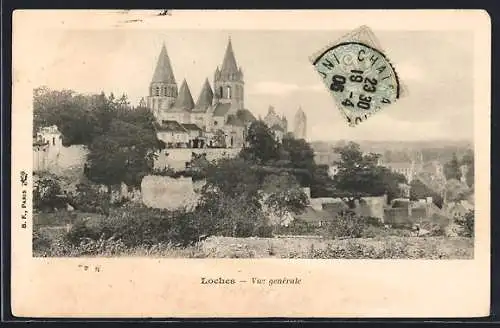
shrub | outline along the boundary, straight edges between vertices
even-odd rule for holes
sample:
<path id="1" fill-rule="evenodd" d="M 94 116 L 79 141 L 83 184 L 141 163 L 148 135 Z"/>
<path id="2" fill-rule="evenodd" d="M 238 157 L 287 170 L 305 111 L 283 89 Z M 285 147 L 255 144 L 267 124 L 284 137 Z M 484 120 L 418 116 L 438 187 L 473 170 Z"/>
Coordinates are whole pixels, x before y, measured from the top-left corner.
<path id="1" fill-rule="evenodd" d="M 342 211 L 327 225 L 326 229 L 326 233 L 327 237 L 346 237 L 357 238 L 362 237 L 363 232 L 367 225 L 366 220 L 364 217 L 357 216 L 354 212 L 350 211 Z"/>
<path id="2" fill-rule="evenodd" d="M 55 208 L 61 208 L 65 206 L 65 202 L 61 195 L 62 194 L 61 183 L 60 181 L 55 175 L 47 173 L 37 174 L 34 176 L 33 187 L 33 205 L 34 209 L 44 211 L 51 211 Z"/>
<path id="3" fill-rule="evenodd" d="M 465 237 L 474 237 L 474 219 L 475 221 L 474 215 L 474 211 L 470 210 L 462 217 L 457 220 L 457 224 L 463 229 L 460 230 L 462 230 L 460 234 L 461 235 Z"/>
<path id="4" fill-rule="evenodd" d="M 70 230 L 65 236 L 65 241 L 69 242 L 72 245 L 78 245 L 83 239 L 87 238 L 94 239 L 98 239 L 100 236 L 100 231 L 94 227 L 89 226 L 86 221 L 82 219 L 78 219 L 73 225 Z"/>
<path id="5" fill-rule="evenodd" d="M 51 240 L 48 236 L 44 234 L 38 229 L 34 229 L 33 231 L 32 242 L 33 242 L 32 247 L 34 251 L 42 252 L 42 253 L 46 252 L 50 249 L 51 245 Z"/>
<path id="6" fill-rule="evenodd" d="M 104 192 L 100 191 L 97 187 L 89 184 L 78 184 L 76 187 L 76 191 L 69 196 L 69 200 L 72 205 L 77 209 L 83 212 L 105 214 L 108 200 L 108 195 Z"/>
<path id="7" fill-rule="evenodd" d="M 173 211 L 149 208 L 139 205 L 130 205 L 122 208 L 113 210 L 108 218 L 98 218 L 94 220 L 78 221 L 71 229 L 66 238 L 72 245 L 78 245 L 83 240 L 87 238 L 95 241 L 101 238 L 113 238 L 116 240 L 121 240 L 126 247 L 135 247 L 140 245 L 149 246 L 159 243 L 168 242 L 185 246 L 197 242 L 203 234 L 203 232 L 197 219 L 194 214 L 183 209 Z"/>

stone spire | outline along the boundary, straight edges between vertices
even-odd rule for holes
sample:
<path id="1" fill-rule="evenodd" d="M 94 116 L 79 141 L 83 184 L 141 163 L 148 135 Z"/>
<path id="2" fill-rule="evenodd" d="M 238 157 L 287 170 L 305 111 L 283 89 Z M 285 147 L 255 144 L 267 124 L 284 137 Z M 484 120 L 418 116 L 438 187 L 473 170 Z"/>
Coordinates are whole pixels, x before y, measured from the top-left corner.
<path id="1" fill-rule="evenodd" d="M 295 138 L 300 139 L 304 139 L 306 138 L 307 130 L 307 119 L 306 115 L 300 106 L 295 115 L 294 122 L 294 131 Z"/>
<path id="2" fill-rule="evenodd" d="M 300 105 L 299 108 L 296 113 L 295 117 L 298 118 L 305 118 L 306 116 L 304 112 L 301 107 Z"/>
<path id="3" fill-rule="evenodd" d="M 222 75 L 239 73 L 239 70 L 236 61 L 232 46 L 231 39 L 230 37 L 228 43 L 226 50 L 222 66 L 220 71 Z"/>
<path id="4" fill-rule="evenodd" d="M 185 79 L 184 79 L 180 88 L 179 93 L 174 105 L 175 108 L 184 109 L 190 110 L 194 108 L 194 102 L 188 85 Z"/>
<path id="5" fill-rule="evenodd" d="M 213 96 L 213 92 L 211 87 L 207 78 L 205 81 L 197 101 L 195 107 L 200 109 L 204 109 L 212 105 Z"/>
<path id="6" fill-rule="evenodd" d="M 154 83 L 163 83 L 176 84 L 175 79 L 169 56 L 168 55 L 167 50 L 165 44 L 163 44 L 157 63 L 156 68 L 154 72 L 153 78 L 151 82 Z"/>

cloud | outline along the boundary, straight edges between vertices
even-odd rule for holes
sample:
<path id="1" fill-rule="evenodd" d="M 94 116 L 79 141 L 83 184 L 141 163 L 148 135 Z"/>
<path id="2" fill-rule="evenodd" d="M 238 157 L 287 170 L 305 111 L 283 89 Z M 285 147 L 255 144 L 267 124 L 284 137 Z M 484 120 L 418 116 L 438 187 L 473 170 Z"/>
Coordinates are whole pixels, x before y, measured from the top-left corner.
<path id="1" fill-rule="evenodd" d="M 273 81 L 262 81 L 264 82 L 259 82 L 249 88 L 248 93 L 251 94 L 260 94 L 281 95 L 285 95 L 289 94 L 293 92 L 302 91 L 311 91 L 315 92 L 319 91 L 323 91 L 325 87 L 323 85 L 319 84 L 304 86 L 300 86 L 296 84 L 292 84 Z"/>

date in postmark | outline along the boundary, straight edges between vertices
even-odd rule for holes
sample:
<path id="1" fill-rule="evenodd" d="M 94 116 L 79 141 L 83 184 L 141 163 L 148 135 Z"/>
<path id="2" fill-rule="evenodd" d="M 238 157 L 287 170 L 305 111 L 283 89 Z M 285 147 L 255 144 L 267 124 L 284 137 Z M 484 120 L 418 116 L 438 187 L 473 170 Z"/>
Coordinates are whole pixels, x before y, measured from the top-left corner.
<path id="1" fill-rule="evenodd" d="M 365 120 L 370 116 L 384 107 L 394 103 L 399 99 L 403 91 L 398 75 L 388 59 L 380 49 L 375 37 L 367 27 L 362 27 L 334 44 L 330 45 L 311 57 L 311 61 L 327 88 L 333 96 L 342 115 L 347 121 L 350 126 L 355 126 Z"/>

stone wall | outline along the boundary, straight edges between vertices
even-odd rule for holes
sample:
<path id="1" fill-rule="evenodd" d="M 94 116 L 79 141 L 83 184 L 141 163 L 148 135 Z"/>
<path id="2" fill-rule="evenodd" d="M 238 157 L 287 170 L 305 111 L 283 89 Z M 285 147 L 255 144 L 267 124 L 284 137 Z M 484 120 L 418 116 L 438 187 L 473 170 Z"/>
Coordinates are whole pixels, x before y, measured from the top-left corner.
<path id="1" fill-rule="evenodd" d="M 372 217 L 377 218 L 384 221 L 384 209 L 387 203 L 387 196 L 383 196 L 363 197 L 360 201 L 356 203 L 356 208 L 355 210 L 357 214 L 361 216 Z"/>
<path id="2" fill-rule="evenodd" d="M 412 221 L 411 217 L 410 210 L 409 208 L 389 208 L 384 210 L 384 223 L 394 225 L 406 225 L 411 224 Z"/>
<path id="3" fill-rule="evenodd" d="M 161 151 L 154 163 L 154 168 L 161 170 L 169 167 L 177 171 L 185 169 L 186 165 L 191 159 L 192 153 L 201 154 L 206 153 L 209 161 L 226 157 L 231 158 L 236 157 L 239 153 L 241 149 L 237 148 L 169 148 Z"/>
<path id="4" fill-rule="evenodd" d="M 147 206 L 154 208 L 169 209 L 171 210 L 180 208 L 185 206 L 189 208 L 195 205 L 199 199 L 199 195 L 196 191 L 199 187 L 200 182 L 193 184 L 192 179 L 185 177 L 175 178 L 149 175 L 143 178 L 141 185 L 142 202 Z"/>
<path id="5" fill-rule="evenodd" d="M 83 170 L 84 165 L 87 157 L 88 151 L 86 147 L 81 145 L 73 145 L 69 147 L 65 147 L 60 145 L 54 145 L 51 144 L 40 147 L 33 147 L 33 171 L 46 171 L 57 174 L 64 174 L 64 171 L 78 168 Z"/>

